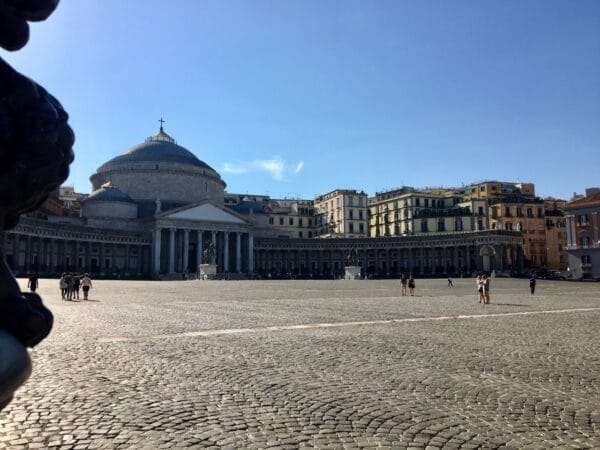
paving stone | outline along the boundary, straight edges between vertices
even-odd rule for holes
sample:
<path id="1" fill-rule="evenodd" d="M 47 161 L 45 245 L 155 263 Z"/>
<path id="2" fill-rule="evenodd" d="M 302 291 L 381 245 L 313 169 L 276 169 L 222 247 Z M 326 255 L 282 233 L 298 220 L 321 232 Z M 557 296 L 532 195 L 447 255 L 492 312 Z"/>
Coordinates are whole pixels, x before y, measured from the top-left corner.
<path id="1" fill-rule="evenodd" d="M 600 337 L 594 331 L 600 319 L 600 297 L 597 284 L 540 281 L 534 299 L 528 293 L 527 280 L 495 279 L 491 306 L 481 307 L 473 294 L 473 279 L 458 279 L 449 291 L 442 280 L 419 280 L 417 297 L 400 297 L 397 280 L 375 281 L 132 282 L 98 281 L 94 283 L 95 302 L 65 304 L 57 294 L 57 280 L 41 280 L 40 292 L 57 317 L 54 332 L 32 352 L 35 372 L 0 418 L 0 448 L 328 448 L 412 448 L 416 449 L 455 448 L 600 448 L 600 410 L 596 402 L 600 391 Z"/>

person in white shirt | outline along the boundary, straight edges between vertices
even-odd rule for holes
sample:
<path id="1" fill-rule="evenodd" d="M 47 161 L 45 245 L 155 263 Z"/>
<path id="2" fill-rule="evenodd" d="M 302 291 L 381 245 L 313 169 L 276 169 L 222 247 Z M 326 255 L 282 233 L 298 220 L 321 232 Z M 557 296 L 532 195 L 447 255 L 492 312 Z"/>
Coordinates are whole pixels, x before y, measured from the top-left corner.
<path id="1" fill-rule="evenodd" d="M 83 292 L 84 296 L 84 300 L 88 300 L 88 295 L 89 291 L 92 287 L 92 283 L 88 273 L 85 273 L 82 279 L 81 280 L 81 285 Z"/>

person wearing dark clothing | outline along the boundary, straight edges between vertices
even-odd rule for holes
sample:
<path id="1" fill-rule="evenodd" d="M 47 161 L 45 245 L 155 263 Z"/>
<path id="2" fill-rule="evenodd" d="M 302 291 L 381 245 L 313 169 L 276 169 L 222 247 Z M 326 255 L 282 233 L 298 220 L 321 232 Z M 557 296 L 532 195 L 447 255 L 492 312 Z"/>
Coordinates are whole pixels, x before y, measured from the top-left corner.
<path id="1" fill-rule="evenodd" d="M 28 283 L 28 288 L 32 291 L 30 292 L 35 292 L 38 286 L 38 277 L 36 273 L 33 273 L 29 278 Z"/>
<path id="2" fill-rule="evenodd" d="M 415 281 L 412 275 L 411 275 L 408 281 L 408 285 L 409 291 L 411 296 L 414 296 L 415 288 Z"/>
<path id="3" fill-rule="evenodd" d="M 72 291 L 73 297 L 75 297 L 78 301 L 79 299 L 79 295 L 81 280 L 80 276 L 78 274 L 74 274 L 73 277 Z"/>
<path id="4" fill-rule="evenodd" d="M 532 295 L 534 295 L 536 286 L 536 279 L 534 274 L 530 279 L 529 281 L 529 285 L 531 292 Z"/>
<path id="5" fill-rule="evenodd" d="M 404 273 L 401 276 L 401 281 L 400 279 L 401 285 L 401 294 L 402 296 L 406 296 L 407 295 L 407 291 L 408 279 Z"/>

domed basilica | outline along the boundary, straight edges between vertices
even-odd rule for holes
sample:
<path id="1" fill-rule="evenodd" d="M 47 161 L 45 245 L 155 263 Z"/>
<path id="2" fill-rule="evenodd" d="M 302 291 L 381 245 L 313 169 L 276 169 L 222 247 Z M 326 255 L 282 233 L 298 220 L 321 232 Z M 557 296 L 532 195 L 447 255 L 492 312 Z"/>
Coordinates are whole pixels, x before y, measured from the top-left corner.
<path id="1" fill-rule="evenodd" d="M 217 269 L 218 274 L 243 278 L 258 275 L 321 277 L 342 276 L 349 252 L 359 255 L 363 273 L 391 276 L 404 272 L 431 273 L 447 273 L 461 269 L 468 271 L 491 264 L 500 271 L 507 263 L 501 256 L 508 247 L 517 248 L 521 243 L 519 234 L 494 231 L 438 235 L 371 238 L 367 234 L 325 236 L 317 231 L 323 223 L 323 216 L 319 220 L 313 200 L 271 200 L 264 196 L 248 196 L 226 193 L 226 184 L 216 170 L 179 144 L 163 130 L 162 122 L 157 133 L 100 166 L 90 178 L 94 192 L 81 201 L 80 217 L 52 214 L 22 217 L 16 228 L 5 234 L 6 260 L 18 276 L 36 271 L 43 276 L 53 276 L 63 271 L 90 272 L 95 276 L 167 279 L 198 272 L 199 265 L 210 264 Z M 359 214 L 354 211 L 354 221 L 360 216 L 368 228 L 366 194 L 357 193 L 364 196 Z M 356 191 L 332 191 L 349 200 L 351 205 Z M 351 207 L 348 218 L 353 219 Z"/>

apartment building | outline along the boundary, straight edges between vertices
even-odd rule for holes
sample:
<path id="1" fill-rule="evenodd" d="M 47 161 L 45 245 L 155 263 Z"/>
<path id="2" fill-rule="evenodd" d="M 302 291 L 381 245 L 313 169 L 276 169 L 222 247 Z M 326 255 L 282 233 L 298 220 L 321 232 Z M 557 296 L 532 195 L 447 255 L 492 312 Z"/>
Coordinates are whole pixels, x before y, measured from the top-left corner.
<path id="1" fill-rule="evenodd" d="M 341 189 L 338 189 L 317 197 L 314 199 L 314 208 L 318 229 L 318 236 L 322 238 L 338 237 L 353 238 L 360 238 L 368 236 L 368 211 L 367 207 L 368 199 L 367 194 L 362 191 Z"/>
<path id="2" fill-rule="evenodd" d="M 418 190 L 411 187 L 404 187 L 395 190 L 376 193 L 375 197 L 369 198 L 369 232 L 371 237 L 397 236 L 447 232 L 484 230 L 489 228 L 487 216 L 487 204 L 485 200 L 474 199 L 465 201 L 452 190 L 434 190 L 430 189 Z"/>
<path id="3" fill-rule="evenodd" d="M 567 248 L 569 269 L 574 279 L 600 279 L 600 192 L 595 192 L 591 189 L 586 192 L 586 196 L 567 203 L 564 209 L 567 225 Z"/>

